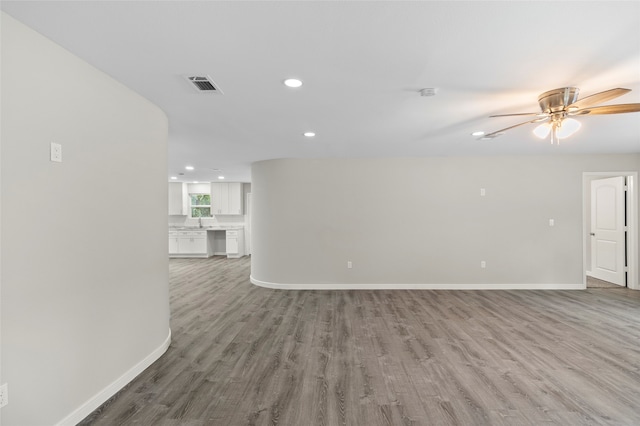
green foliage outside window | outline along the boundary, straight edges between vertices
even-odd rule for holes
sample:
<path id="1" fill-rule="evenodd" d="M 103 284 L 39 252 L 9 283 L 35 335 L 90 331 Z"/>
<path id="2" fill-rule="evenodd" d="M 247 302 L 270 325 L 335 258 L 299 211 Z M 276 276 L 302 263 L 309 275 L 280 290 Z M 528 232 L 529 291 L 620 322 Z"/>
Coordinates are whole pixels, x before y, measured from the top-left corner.
<path id="1" fill-rule="evenodd" d="M 192 207 L 191 210 L 191 217 L 211 217 L 210 207 Z"/>
<path id="2" fill-rule="evenodd" d="M 210 206 L 211 204 L 210 198 L 210 194 L 190 194 L 191 200 L 191 205 L 193 206 L 197 206 L 201 205 Z"/>
<path id="3" fill-rule="evenodd" d="M 190 196 L 191 217 L 195 218 L 204 217 L 212 217 L 211 212 L 211 201 L 210 194 L 189 194 Z"/>

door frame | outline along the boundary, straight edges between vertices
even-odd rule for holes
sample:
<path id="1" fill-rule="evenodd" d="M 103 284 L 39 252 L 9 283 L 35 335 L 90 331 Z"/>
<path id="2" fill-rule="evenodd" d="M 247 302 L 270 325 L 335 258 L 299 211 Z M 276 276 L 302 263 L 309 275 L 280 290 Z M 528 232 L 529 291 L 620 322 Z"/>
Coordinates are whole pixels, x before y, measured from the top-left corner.
<path id="1" fill-rule="evenodd" d="M 583 192 L 583 283 L 586 289 L 587 271 L 590 266 L 587 260 L 591 257 L 587 253 L 590 248 L 590 221 L 591 197 L 590 182 L 594 177 L 603 178 L 621 176 L 626 177 L 627 193 L 626 213 L 627 221 L 626 243 L 627 245 L 627 287 L 636 290 L 640 290 L 640 284 L 638 272 L 638 181 L 638 172 L 626 172 L 583 172 L 582 180 Z"/>
<path id="2" fill-rule="evenodd" d="M 252 247 L 251 241 L 252 241 L 251 233 L 252 229 L 251 227 L 252 213 L 252 196 L 251 192 L 246 193 L 245 210 L 245 255 L 251 255 Z"/>

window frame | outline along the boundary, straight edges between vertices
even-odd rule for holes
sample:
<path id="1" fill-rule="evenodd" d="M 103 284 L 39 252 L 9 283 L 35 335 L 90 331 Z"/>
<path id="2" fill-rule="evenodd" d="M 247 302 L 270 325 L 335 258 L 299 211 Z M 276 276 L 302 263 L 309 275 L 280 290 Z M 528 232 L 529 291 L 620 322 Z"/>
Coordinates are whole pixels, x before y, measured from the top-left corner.
<path id="1" fill-rule="evenodd" d="M 212 218 L 213 216 L 211 201 L 211 194 L 204 192 L 189 192 L 188 195 L 188 217 L 192 219 L 207 218 Z M 192 205 L 192 195 L 198 196 L 197 195 L 209 195 L 209 204 L 202 204 Z M 192 216 L 193 208 L 209 208 L 210 216 Z"/>

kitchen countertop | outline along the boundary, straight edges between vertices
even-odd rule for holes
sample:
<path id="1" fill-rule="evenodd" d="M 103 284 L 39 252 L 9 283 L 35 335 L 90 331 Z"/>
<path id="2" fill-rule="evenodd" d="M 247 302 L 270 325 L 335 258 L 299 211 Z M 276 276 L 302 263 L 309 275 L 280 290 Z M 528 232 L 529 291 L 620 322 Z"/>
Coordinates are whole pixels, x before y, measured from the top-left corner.
<path id="1" fill-rule="evenodd" d="M 201 227 L 203 228 L 197 227 L 169 227 L 169 231 L 215 231 L 234 230 L 243 229 L 243 225 L 229 225 L 227 226 L 215 226 Z"/>

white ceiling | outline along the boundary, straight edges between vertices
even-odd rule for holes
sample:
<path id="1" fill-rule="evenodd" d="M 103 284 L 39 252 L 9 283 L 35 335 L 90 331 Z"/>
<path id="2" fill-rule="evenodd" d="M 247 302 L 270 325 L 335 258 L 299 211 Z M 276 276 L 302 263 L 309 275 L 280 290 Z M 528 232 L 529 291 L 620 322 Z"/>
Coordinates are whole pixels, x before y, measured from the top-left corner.
<path id="1" fill-rule="evenodd" d="M 531 135 L 532 125 L 523 126 L 491 141 L 478 141 L 469 134 L 475 130 L 493 131 L 525 120 L 521 118 L 487 118 L 491 114 L 538 111 L 537 96 L 544 91 L 565 86 L 579 86 L 582 97 L 610 88 L 625 87 L 634 91 L 606 104 L 640 102 L 640 1 L 539 2 L 331 1 L 232 1 L 22 2 L 2 1 L 2 9 L 160 106 L 170 119 L 168 176 L 185 173 L 181 180 L 216 181 L 219 168 L 229 181 L 250 181 L 250 163 L 264 159 L 300 157 L 388 157 L 518 155 L 556 155 L 572 153 L 640 153 L 640 113 L 580 117 L 582 130 L 556 147 Z M 197 94 L 183 76 L 208 73 L 225 94 L 221 95 Z M 289 89 L 281 83 L 287 77 L 298 77 L 305 83 L 301 89 Z M 429 86 L 438 88 L 437 97 L 420 97 L 418 91 Z M 318 134 L 311 140 L 301 135 L 310 129 Z M 184 170 L 185 164 L 195 166 L 193 173 Z"/>

